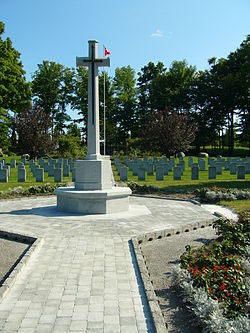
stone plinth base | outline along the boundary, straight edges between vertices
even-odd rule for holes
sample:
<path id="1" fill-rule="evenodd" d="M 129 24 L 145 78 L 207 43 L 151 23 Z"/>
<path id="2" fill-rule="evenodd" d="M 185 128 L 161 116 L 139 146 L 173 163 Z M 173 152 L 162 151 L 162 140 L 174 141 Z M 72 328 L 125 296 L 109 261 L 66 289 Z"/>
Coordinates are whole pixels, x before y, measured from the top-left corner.
<path id="1" fill-rule="evenodd" d="M 60 211 L 77 213 L 82 214 L 107 214 L 128 211 L 129 209 L 129 196 L 131 192 L 130 188 L 124 187 L 114 187 L 110 189 L 102 190 L 77 190 L 74 188 L 66 187 L 57 188 L 54 193 L 57 195 L 57 209 Z"/>
<path id="2" fill-rule="evenodd" d="M 75 190 L 82 190 L 86 191 L 91 190 L 104 190 L 108 189 L 108 190 L 112 189 L 112 181 L 111 176 L 112 172 L 111 165 L 111 161 L 107 159 L 102 159 L 98 160 L 79 160 L 75 161 Z"/>

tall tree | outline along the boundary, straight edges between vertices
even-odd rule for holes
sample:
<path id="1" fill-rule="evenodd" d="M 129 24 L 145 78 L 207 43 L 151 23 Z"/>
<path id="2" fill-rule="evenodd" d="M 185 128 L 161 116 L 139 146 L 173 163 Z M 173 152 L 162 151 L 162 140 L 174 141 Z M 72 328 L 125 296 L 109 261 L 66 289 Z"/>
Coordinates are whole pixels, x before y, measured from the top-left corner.
<path id="1" fill-rule="evenodd" d="M 132 137 L 136 137 L 138 122 L 138 118 L 136 112 L 136 105 L 137 97 L 135 73 L 133 69 L 129 66 L 125 67 L 116 68 L 115 72 L 115 76 L 113 82 L 115 96 L 115 100 L 116 108 L 115 118 L 117 129 L 117 133 L 118 139 L 124 149 L 125 149 L 126 145 L 126 140 L 130 134 Z"/>
<path id="2" fill-rule="evenodd" d="M 66 106 L 70 103 L 73 92 L 73 77 L 74 73 L 70 69 L 63 66 L 52 61 L 43 61 L 42 64 L 38 64 L 38 68 L 32 76 L 32 88 L 36 103 L 49 115 L 51 116 L 52 120 L 52 136 L 55 129 L 60 133 L 62 133 L 65 126 L 65 122 L 70 120 L 70 118 L 66 111 Z"/>
<path id="3" fill-rule="evenodd" d="M 51 117 L 38 105 L 34 104 L 31 108 L 24 109 L 23 111 L 18 114 L 17 120 L 18 142 L 18 149 L 19 153 L 28 153 L 32 157 L 41 156 L 49 152 L 52 148 L 52 141 L 51 137 L 48 132 L 48 130 L 51 126 Z"/>
<path id="4" fill-rule="evenodd" d="M 237 93 L 235 97 L 236 107 L 238 111 L 238 116 L 240 120 L 238 127 L 241 132 L 241 140 L 247 142 L 250 151 L 250 97 L 249 93 L 250 75 L 250 35 L 248 35 L 245 40 L 241 43 L 240 48 L 234 52 L 230 54 L 228 58 L 234 71 L 234 75 L 237 86 Z"/>
<path id="5" fill-rule="evenodd" d="M 78 67 L 75 73 L 73 80 L 74 89 L 74 93 L 72 97 L 71 104 L 72 109 L 76 111 L 79 117 L 77 121 L 79 124 L 82 134 L 82 138 L 85 144 L 87 143 L 87 124 L 88 102 L 88 71 L 85 67 L 81 66 L 79 67 Z"/>
<path id="6" fill-rule="evenodd" d="M 4 148 L 11 144 L 8 138 L 8 128 L 10 127 L 12 131 L 12 137 L 15 138 L 15 124 L 16 114 L 26 107 L 30 106 L 31 94 L 30 85 L 26 81 L 22 63 L 20 60 L 20 54 L 12 45 L 11 39 L 9 37 L 4 40 L 2 36 L 4 32 L 4 23 L 0 21 L 0 141 Z M 13 115 L 11 117 L 10 111 Z"/>
<path id="7" fill-rule="evenodd" d="M 137 82 L 138 90 L 138 106 L 140 121 L 142 124 L 146 123 L 150 115 L 154 112 L 156 107 L 158 103 L 154 103 L 156 99 L 153 90 L 153 81 L 157 79 L 160 75 L 164 75 L 166 69 L 163 63 L 159 61 L 156 65 L 152 62 L 149 62 L 147 65 L 141 68 L 141 72 L 138 73 L 138 78 Z M 161 107 L 156 110 L 162 109 Z"/>
<path id="8" fill-rule="evenodd" d="M 181 151 L 186 151 L 190 148 L 190 144 L 194 141 L 195 137 L 195 133 L 197 128 L 195 122 L 190 121 L 187 115 L 181 114 L 176 111 L 170 111 L 168 108 L 163 111 L 157 112 L 151 116 L 151 120 L 145 125 L 144 130 L 142 134 L 144 143 L 144 146 L 153 151 L 158 151 L 164 154 L 168 157 Z"/>
<path id="9" fill-rule="evenodd" d="M 106 152 L 111 152 L 111 149 L 115 149 L 116 131 L 116 126 L 115 117 L 116 111 L 114 95 L 114 87 L 112 83 L 111 77 L 105 73 L 105 126 Z M 100 124 L 100 137 L 104 140 L 104 71 L 99 74 L 99 92 L 100 106 L 99 110 Z"/>
<path id="10" fill-rule="evenodd" d="M 195 75 L 196 67 L 187 64 L 186 60 L 181 61 L 174 61 L 171 65 L 168 71 L 167 70 L 163 73 L 154 78 L 152 82 L 152 93 L 154 97 L 154 102 L 153 102 L 155 110 L 159 111 L 169 107 L 173 110 L 175 110 L 178 112 L 190 112 L 192 107 L 191 96 L 191 90 Z"/>

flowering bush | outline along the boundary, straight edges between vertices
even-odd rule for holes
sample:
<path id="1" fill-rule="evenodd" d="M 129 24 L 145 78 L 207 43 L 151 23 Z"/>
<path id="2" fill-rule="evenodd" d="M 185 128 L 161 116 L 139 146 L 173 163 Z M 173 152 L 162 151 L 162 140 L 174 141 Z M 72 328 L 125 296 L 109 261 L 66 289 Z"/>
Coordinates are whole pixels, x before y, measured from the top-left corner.
<path id="1" fill-rule="evenodd" d="M 226 318 L 223 314 L 223 303 L 211 298 L 208 294 L 204 288 L 198 288 L 193 286 L 193 280 L 191 276 L 187 270 L 182 269 L 178 266 L 173 269 L 172 276 L 172 284 L 181 289 L 184 300 L 187 306 L 190 310 L 194 312 L 197 321 L 199 325 L 203 327 L 202 332 L 207 333 L 223 333 L 227 332 L 234 333 L 242 333 L 249 332 L 249 319 L 245 316 L 240 315 L 234 319 L 230 319 Z"/>
<path id="2" fill-rule="evenodd" d="M 223 312 L 224 316 L 230 319 L 238 317 L 239 315 L 246 316 L 248 308 L 247 308 L 249 297 L 249 280 L 248 271 L 244 263 L 248 258 L 247 248 L 250 243 L 249 237 L 250 233 L 250 214 L 247 213 L 240 215 L 238 223 L 227 220 L 218 220 L 213 224 L 218 230 L 219 239 L 210 243 L 209 246 L 204 246 L 198 250 L 194 250 L 189 246 L 186 247 L 186 251 L 181 257 L 181 268 L 186 270 L 192 279 L 192 283 L 195 288 L 202 288 L 206 291 L 209 298 L 223 303 Z"/>
<path id="3" fill-rule="evenodd" d="M 60 184 L 62 183 L 54 184 L 47 183 L 43 185 L 38 185 L 30 186 L 29 188 L 25 189 L 22 188 L 22 186 L 15 187 L 13 188 L 9 188 L 7 192 L 0 191 L 0 198 L 5 198 L 21 196 L 26 196 L 42 194 L 52 194 L 57 187 L 62 187 L 67 185 L 65 184 Z"/>
<path id="4" fill-rule="evenodd" d="M 224 189 L 218 188 L 215 186 L 209 189 L 205 188 L 204 188 L 196 190 L 195 193 L 200 199 L 201 201 L 205 202 L 209 202 L 213 203 L 217 202 L 221 200 L 231 201 L 236 200 L 250 199 L 250 191 L 246 190 L 230 189 Z"/>

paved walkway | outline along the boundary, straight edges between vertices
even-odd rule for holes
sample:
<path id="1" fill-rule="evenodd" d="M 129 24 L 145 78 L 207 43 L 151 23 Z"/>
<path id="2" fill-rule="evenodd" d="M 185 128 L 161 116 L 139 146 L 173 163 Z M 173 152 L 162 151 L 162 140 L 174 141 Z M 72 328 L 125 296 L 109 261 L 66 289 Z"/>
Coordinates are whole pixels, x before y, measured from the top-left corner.
<path id="1" fill-rule="evenodd" d="M 18 277 L 14 285 L 0 304 L 0 332 L 17 332 L 22 333 L 37 332 L 51 332 L 56 333 L 73 332 L 138 333 L 155 332 L 139 276 L 133 251 L 129 241 L 132 236 L 163 229 L 176 227 L 185 224 L 214 218 L 212 213 L 197 205 L 187 202 L 131 197 L 132 213 L 108 216 L 83 216 L 59 213 L 56 209 L 56 196 L 14 200 L 0 201 L 0 229 L 40 238 L 42 242 L 39 250 L 33 253 L 27 265 Z"/>

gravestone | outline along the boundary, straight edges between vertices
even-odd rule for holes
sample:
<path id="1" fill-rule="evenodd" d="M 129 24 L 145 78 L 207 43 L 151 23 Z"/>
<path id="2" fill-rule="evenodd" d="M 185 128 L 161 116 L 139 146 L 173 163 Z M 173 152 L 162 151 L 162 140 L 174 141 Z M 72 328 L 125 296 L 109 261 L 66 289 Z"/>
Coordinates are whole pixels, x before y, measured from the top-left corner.
<path id="1" fill-rule="evenodd" d="M 178 165 L 181 169 L 181 174 L 182 176 L 185 170 L 185 161 L 184 160 L 180 160 Z"/>
<path id="2" fill-rule="evenodd" d="M 148 163 L 147 168 L 147 173 L 148 177 L 150 175 L 151 177 L 154 173 L 153 163 Z"/>
<path id="3" fill-rule="evenodd" d="M 44 182 L 44 169 L 42 168 L 37 168 L 36 171 L 35 175 L 36 177 L 36 182 Z"/>
<path id="4" fill-rule="evenodd" d="M 164 172 L 163 167 L 159 166 L 157 167 L 156 168 L 156 179 L 157 181 L 161 181 L 164 180 Z"/>
<path id="5" fill-rule="evenodd" d="M 206 169 L 206 165 L 205 160 L 201 159 L 198 160 L 198 161 L 200 169 L 200 171 L 205 171 Z"/>
<path id="6" fill-rule="evenodd" d="M 120 171 L 120 180 L 123 181 L 127 181 L 128 179 L 128 171 L 127 167 L 123 166 Z"/>
<path id="7" fill-rule="evenodd" d="M 209 166 L 208 169 L 208 179 L 216 179 L 216 167 L 214 166 Z"/>
<path id="8" fill-rule="evenodd" d="M 225 161 L 224 168 L 227 172 L 228 170 L 229 172 L 230 168 L 231 163 L 229 161 Z"/>
<path id="9" fill-rule="evenodd" d="M 7 183 L 8 181 L 8 173 L 7 169 L 0 169 L 0 182 Z"/>
<path id="10" fill-rule="evenodd" d="M 18 164 L 18 182 L 26 182 L 26 171 L 25 167 L 23 163 L 19 163 L 21 164 Z"/>
<path id="11" fill-rule="evenodd" d="M 231 162 L 233 163 L 230 163 L 230 175 L 235 175 L 237 170 L 237 164 L 235 162 Z"/>
<path id="12" fill-rule="evenodd" d="M 16 168 L 16 160 L 15 159 L 11 159 L 10 164 L 11 169 L 12 168 Z"/>
<path id="13" fill-rule="evenodd" d="M 241 165 L 240 164 L 237 168 L 237 179 L 245 179 L 245 166 Z"/>
<path id="14" fill-rule="evenodd" d="M 54 182 L 58 183 L 62 182 L 62 169 L 60 168 L 55 168 L 54 171 Z"/>
<path id="15" fill-rule="evenodd" d="M 145 181 L 145 171 L 144 167 L 139 167 L 137 171 L 138 173 L 138 180 L 141 181 Z"/>
<path id="16" fill-rule="evenodd" d="M 138 163 L 134 161 L 132 167 L 132 172 L 133 176 L 137 176 L 138 174 Z"/>
<path id="17" fill-rule="evenodd" d="M 53 178 L 54 174 L 55 167 L 52 163 L 52 165 L 49 165 L 48 170 L 48 174 L 49 178 L 51 175 Z"/>
<path id="18" fill-rule="evenodd" d="M 190 157 L 188 159 L 188 166 L 191 167 L 193 163 L 193 159 L 194 158 Z"/>
<path id="19" fill-rule="evenodd" d="M 63 176 L 65 177 L 69 177 L 70 172 L 70 168 L 69 165 L 65 164 L 63 166 Z"/>
<path id="20" fill-rule="evenodd" d="M 195 163 L 194 163 L 191 168 L 191 180 L 199 180 L 199 168 L 197 164 Z"/>
<path id="21" fill-rule="evenodd" d="M 44 172 L 48 172 L 49 168 L 49 166 L 47 162 L 45 162 L 44 165 Z"/>
<path id="22" fill-rule="evenodd" d="M 216 174 L 218 175 L 222 175 L 222 163 L 218 162 L 214 162 L 216 163 L 214 164 L 216 168 Z"/>
<path id="23" fill-rule="evenodd" d="M 173 170 L 173 179 L 176 180 L 181 180 L 182 171 L 180 166 L 175 166 Z"/>
<path id="24" fill-rule="evenodd" d="M 250 162 L 245 162 L 244 164 L 245 168 L 245 172 L 246 174 L 250 174 Z"/>

